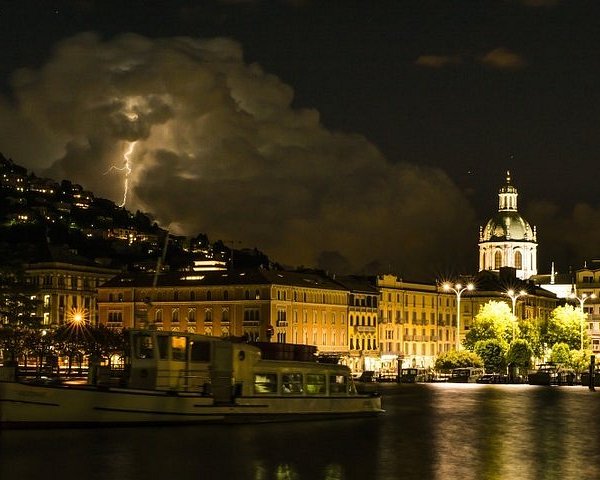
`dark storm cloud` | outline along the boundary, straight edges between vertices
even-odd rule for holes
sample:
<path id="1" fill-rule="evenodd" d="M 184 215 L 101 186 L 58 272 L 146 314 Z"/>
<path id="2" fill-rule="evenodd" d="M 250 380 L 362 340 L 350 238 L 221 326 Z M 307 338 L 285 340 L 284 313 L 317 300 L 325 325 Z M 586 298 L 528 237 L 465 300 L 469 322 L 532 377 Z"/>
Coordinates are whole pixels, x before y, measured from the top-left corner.
<path id="1" fill-rule="evenodd" d="M 387 161 L 377 148 L 360 135 L 335 132 L 323 128 L 317 110 L 292 108 L 294 89 L 256 64 L 245 64 L 240 44 L 225 38 L 206 40 L 179 38 L 152 40 L 129 33 L 105 42 L 92 34 L 83 34 L 61 42 L 53 56 L 40 70 L 22 70 L 13 77 L 15 105 L 3 104 L 0 121 L 12 118 L 21 127 L 2 148 L 25 165 L 47 165 L 54 178 L 69 178 L 98 193 L 119 202 L 123 193 L 123 176 L 109 166 L 123 167 L 125 152 L 131 148 L 132 170 L 126 207 L 152 212 L 163 226 L 175 233 L 192 235 L 203 231 L 214 239 L 234 239 L 259 248 L 281 263 L 358 271 L 380 265 L 412 276 L 453 265 L 465 265 L 465 259 L 455 254 L 476 241 L 472 209 L 451 180 L 440 170 Z M 40 145 L 37 154 L 22 148 L 31 131 Z"/>
<path id="2" fill-rule="evenodd" d="M 562 273 L 566 273 L 569 267 L 578 268 L 582 266 L 584 261 L 600 257 L 600 206 L 593 206 L 587 203 L 579 203 L 569 209 L 549 201 L 534 201 L 527 206 L 527 218 L 537 224 L 538 232 L 538 241 L 544 257 L 555 262 Z M 539 270 L 545 272 L 550 270 L 550 265 L 538 265 Z"/>

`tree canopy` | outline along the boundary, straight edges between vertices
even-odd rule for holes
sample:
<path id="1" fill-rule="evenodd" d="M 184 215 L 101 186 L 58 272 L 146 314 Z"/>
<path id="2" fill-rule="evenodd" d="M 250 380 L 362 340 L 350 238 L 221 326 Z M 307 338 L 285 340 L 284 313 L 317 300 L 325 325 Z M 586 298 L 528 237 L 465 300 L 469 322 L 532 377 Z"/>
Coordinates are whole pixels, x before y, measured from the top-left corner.
<path id="1" fill-rule="evenodd" d="M 465 337 L 464 346 L 470 350 L 474 350 L 477 342 L 488 340 L 495 340 L 507 344 L 511 341 L 513 333 L 513 328 L 517 328 L 515 324 L 515 319 L 511 312 L 510 308 L 505 302 L 497 301 L 489 301 L 481 307 L 479 313 L 475 316 L 472 324 Z"/>

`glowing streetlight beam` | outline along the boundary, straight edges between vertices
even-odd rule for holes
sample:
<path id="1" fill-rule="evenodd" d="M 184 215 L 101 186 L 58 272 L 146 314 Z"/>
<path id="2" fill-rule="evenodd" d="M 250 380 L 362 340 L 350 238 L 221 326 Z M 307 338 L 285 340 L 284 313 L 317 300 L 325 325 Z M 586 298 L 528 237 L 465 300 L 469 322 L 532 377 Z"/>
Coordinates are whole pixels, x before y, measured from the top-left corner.
<path id="1" fill-rule="evenodd" d="M 451 291 L 455 293 L 457 302 L 457 319 L 456 323 L 457 331 L 456 329 L 455 348 L 456 351 L 460 350 L 460 323 L 461 309 L 460 304 L 461 300 L 461 296 L 464 291 L 471 291 L 475 289 L 474 283 L 468 283 L 465 287 L 461 283 L 457 283 L 453 286 L 450 282 L 445 282 L 442 286 L 443 290 L 447 292 Z"/>
<path id="2" fill-rule="evenodd" d="M 129 144 L 127 151 L 123 155 L 124 159 L 124 163 L 123 167 L 117 167 L 113 165 L 104 173 L 105 175 L 114 170 L 124 172 L 124 187 L 123 198 L 122 202 L 118 207 L 124 207 L 126 203 L 127 199 L 128 191 L 128 184 L 129 176 L 132 172 L 130 155 L 131 156 L 134 150 L 137 140 Z"/>

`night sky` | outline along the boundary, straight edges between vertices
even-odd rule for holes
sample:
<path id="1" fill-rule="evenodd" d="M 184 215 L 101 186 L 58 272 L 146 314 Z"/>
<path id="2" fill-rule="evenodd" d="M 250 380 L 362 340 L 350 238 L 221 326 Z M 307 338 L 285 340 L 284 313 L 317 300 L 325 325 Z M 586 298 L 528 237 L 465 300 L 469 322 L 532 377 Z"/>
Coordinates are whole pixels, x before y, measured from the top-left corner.
<path id="1" fill-rule="evenodd" d="M 125 167 L 124 154 L 131 149 L 126 208 L 151 212 L 162 226 L 178 234 L 207 233 L 211 239 L 234 240 L 244 247 L 257 247 L 282 264 L 316 266 L 340 273 L 393 271 L 407 278 L 430 278 L 476 271 L 478 230 L 497 209 L 497 191 L 508 169 L 519 192 L 519 210 L 538 231 L 538 271 L 548 273 L 552 260 L 562 272 L 600 254 L 600 211 L 596 174 L 600 149 L 600 2 L 572 0 L 378 1 L 139 1 L 75 0 L 62 2 L 18 0 L 0 8 L 0 152 L 41 175 L 71 179 L 119 204 L 124 198 L 124 172 L 109 167 Z"/>

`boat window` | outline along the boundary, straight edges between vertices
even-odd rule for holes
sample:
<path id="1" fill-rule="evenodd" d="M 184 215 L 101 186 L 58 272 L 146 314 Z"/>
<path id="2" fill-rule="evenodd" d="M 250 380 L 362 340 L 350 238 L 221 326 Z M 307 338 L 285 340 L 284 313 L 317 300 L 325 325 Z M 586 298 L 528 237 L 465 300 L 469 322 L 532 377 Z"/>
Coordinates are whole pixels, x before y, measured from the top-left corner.
<path id="1" fill-rule="evenodd" d="M 168 343 L 169 337 L 165 335 L 160 335 L 158 336 L 157 337 L 157 343 L 159 355 L 160 360 L 164 360 L 168 359 Z"/>
<path id="2" fill-rule="evenodd" d="M 347 382 L 348 380 L 346 376 L 342 375 L 329 375 L 330 389 L 330 394 L 344 394 L 348 392 Z"/>
<path id="3" fill-rule="evenodd" d="M 326 394 L 326 376 L 323 374 L 306 374 L 306 394 Z"/>
<path id="4" fill-rule="evenodd" d="M 191 343 L 191 361 L 198 362 L 210 362 L 210 342 L 198 341 Z"/>
<path id="5" fill-rule="evenodd" d="M 186 337 L 182 336 L 172 336 L 171 338 L 172 360 L 182 361 L 186 361 Z"/>
<path id="6" fill-rule="evenodd" d="M 281 378 L 282 382 L 282 393 L 287 394 L 303 394 L 303 378 L 301 373 L 288 373 L 286 374 L 282 374 Z"/>
<path id="7" fill-rule="evenodd" d="M 151 335 L 139 335 L 136 340 L 137 340 L 136 345 L 136 355 L 138 359 L 153 359 L 153 340 Z"/>
<path id="8" fill-rule="evenodd" d="M 259 394 L 272 393 L 277 393 L 277 375 L 274 373 L 256 373 L 254 376 L 254 392 Z"/>

